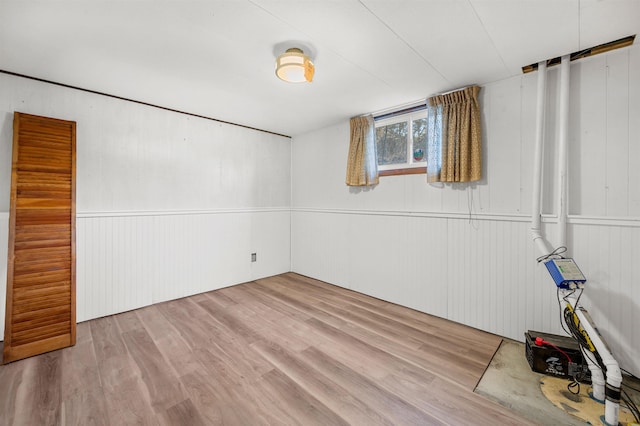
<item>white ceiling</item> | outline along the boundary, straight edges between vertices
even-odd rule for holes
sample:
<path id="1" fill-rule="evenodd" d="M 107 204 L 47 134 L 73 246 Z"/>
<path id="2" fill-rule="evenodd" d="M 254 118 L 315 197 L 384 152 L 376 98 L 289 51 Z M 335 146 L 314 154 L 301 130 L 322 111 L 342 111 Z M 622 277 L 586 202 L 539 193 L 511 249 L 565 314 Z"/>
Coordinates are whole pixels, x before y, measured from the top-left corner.
<path id="1" fill-rule="evenodd" d="M 640 28 L 640 0 L 194 0 L 161 1 L 155 0 L 64 0 L 58 1 L 0 0 L 0 69 L 293 136 L 342 121 L 348 117 L 413 102 L 439 92 L 474 83 L 483 84 L 520 74 L 523 66 L 638 33 Z M 290 40 L 301 41 L 315 49 L 316 72 L 313 84 L 287 84 L 274 77 L 275 49 Z"/>

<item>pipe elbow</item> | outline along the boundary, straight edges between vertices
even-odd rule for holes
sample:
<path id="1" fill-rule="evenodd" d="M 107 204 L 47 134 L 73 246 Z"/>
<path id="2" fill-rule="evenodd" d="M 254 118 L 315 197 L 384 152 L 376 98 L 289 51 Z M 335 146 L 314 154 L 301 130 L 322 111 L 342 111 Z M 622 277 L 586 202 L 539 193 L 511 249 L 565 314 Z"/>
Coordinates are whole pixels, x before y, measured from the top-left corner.
<path id="1" fill-rule="evenodd" d="M 622 377 L 621 370 L 618 363 L 615 359 L 611 358 L 612 359 L 603 359 L 603 363 L 606 368 L 606 383 L 617 388 L 621 386 L 622 381 Z"/>
<path id="2" fill-rule="evenodd" d="M 531 235 L 534 243 L 537 247 L 542 256 L 547 255 L 553 250 L 549 247 L 548 243 L 542 234 L 541 229 L 534 226 L 531 229 Z"/>

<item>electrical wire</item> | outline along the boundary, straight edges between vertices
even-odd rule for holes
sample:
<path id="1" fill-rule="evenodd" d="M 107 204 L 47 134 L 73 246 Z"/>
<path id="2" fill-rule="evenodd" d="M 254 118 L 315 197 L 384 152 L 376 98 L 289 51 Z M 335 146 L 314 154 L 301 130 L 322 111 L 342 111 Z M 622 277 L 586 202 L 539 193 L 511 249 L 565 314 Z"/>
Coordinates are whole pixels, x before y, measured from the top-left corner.
<path id="1" fill-rule="evenodd" d="M 579 320 L 574 311 L 578 308 L 580 299 L 583 293 L 583 289 L 580 289 L 573 307 L 568 298 L 575 294 L 577 290 L 573 289 L 565 294 L 560 295 L 560 288 L 557 288 L 557 297 L 560 314 L 560 322 L 564 331 L 576 340 L 584 359 L 588 361 L 588 364 L 597 366 L 606 375 L 606 367 L 596 349 L 591 350 L 592 345 L 583 334 Z M 621 383 L 621 400 L 633 415 L 636 422 L 640 422 L 640 409 L 622 387 L 624 386 L 640 393 L 640 389 Z M 567 385 L 567 390 L 574 394 L 579 394 L 580 390 L 580 379 L 584 380 L 586 372 L 581 371 L 576 373 L 573 377 L 573 381 Z M 566 247 L 562 246 L 557 248 L 552 252 L 537 259 L 538 263 L 553 257 L 558 257 L 563 258 L 562 253 L 568 251 Z M 621 367 L 620 370 L 636 380 L 640 380 L 639 378 Z M 567 305 L 563 308 L 561 300 Z M 569 360 L 571 359 L 565 354 Z"/>
<path id="2" fill-rule="evenodd" d="M 536 346 L 545 346 L 543 345 L 549 346 L 553 348 L 560 353 L 566 357 L 569 363 L 573 362 L 570 356 L 563 350 L 554 344 L 544 340 L 544 339 L 540 337 L 536 337 L 535 342 Z"/>
<path id="3" fill-rule="evenodd" d="M 578 297 L 577 296 L 576 301 L 573 307 L 574 311 L 579 305 L 579 302 L 581 297 L 584 292 L 585 291 L 581 288 L 579 292 Z"/>
<path id="4" fill-rule="evenodd" d="M 586 357 L 585 350 L 581 341 L 578 340 L 573 330 L 567 328 L 571 322 L 572 325 L 574 323 L 567 318 L 567 314 L 568 308 L 563 309 L 561 301 L 562 300 L 571 307 L 570 302 L 566 299 L 570 296 L 576 293 L 576 288 L 561 297 L 559 286 L 557 289 L 557 298 L 559 309 L 560 323 L 564 331 L 578 342 L 580 350 L 584 358 Z M 586 381 L 586 371 L 576 371 L 572 378 L 574 380 L 567 385 L 567 390 L 574 395 L 578 395 L 580 392 L 580 381 Z M 557 254 L 562 253 L 567 250 L 560 251 L 561 247 L 551 252 Z M 580 293 L 576 301 L 576 306 L 584 290 L 580 289 Z M 569 360 L 570 363 L 571 359 L 565 354 Z M 547 259 L 551 254 L 546 257 Z"/>
<path id="5" fill-rule="evenodd" d="M 620 368 L 622 372 L 626 373 L 627 375 L 636 380 L 640 380 L 640 378 L 627 370 L 623 368 Z"/>
<path id="6" fill-rule="evenodd" d="M 580 330 L 580 323 L 575 324 L 574 319 L 575 317 L 573 311 L 567 307 L 564 311 L 564 320 L 566 324 L 570 331 L 570 334 L 576 339 L 580 346 L 586 350 L 594 355 L 597 362 L 596 364 L 606 373 L 606 369 L 599 354 L 595 351 L 591 351 L 590 344 Z"/>
<path id="7" fill-rule="evenodd" d="M 621 397 L 621 399 L 629 409 L 637 422 L 640 422 L 640 410 L 638 407 L 629 396 L 625 390 L 622 390 Z"/>
<path id="8" fill-rule="evenodd" d="M 627 370 L 623 368 L 620 368 L 622 372 L 631 378 L 637 381 L 640 381 L 640 378 Z M 636 388 L 627 384 L 624 385 L 633 390 L 637 392 L 640 392 L 640 388 Z"/>
<path id="9" fill-rule="evenodd" d="M 590 350 L 587 349 L 582 346 L 580 346 L 580 349 L 583 356 L 583 358 L 588 359 L 588 361 L 590 361 L 592 365 L 596 365 L 598 368 L 602 369 L 602 367 L 596 362 L 598 361 L 593 358 L 592 358 Z"/>
<path id="10" fill-rule="evenodd" d="M 561 324 L 564 330 L 576 340 L 579 346 L 583 358 L 591 362 L 591 364 L 598 366 L 601 370 L 606 371 L 600 357 L 597 352 L 591 352 L 589 343 L 580 330 L 580 324 L 574 321 L 574 312 L 583 293 L 583 289 L 579 289 L 579 294 L 574 305 L 570 304 L 569 297 L 575 294 L 578 290 L 574 289 L 567 293 L 561 296 L 559 287 L 557 296 L 561 314 Z M 580 387 L 579 383 L 581 379 L 584 381 L 586 372 L 577 372 L 573 377 L 573 381 L 567 385 L 567 391 L 577 395 L 580 391 Z M 567 306 L 563 310 L 561 300 L 565 302 Z"/>
<path id="11" fill-rule="evenodd" d="M 566 318 L 567 312 L 572 316 L 567 307 L 565 310 L 565 321 L 570 329 L 572 337 L 578 342 L 581 353 L 584 359 L 590 361 L 591 364 L 598 366 L 602 370 L 602 366 L 601 362 L 597 362 L 600 356 L 596 356 L 596 361 L 591 357 L 591 353 L 586 346 L 586 340 L 583 335 L 571 327 L 576 327 L 571 318 Z M 579 384 L 580 380 L 585 381 L 586 376 L 586 372 L 577 372 L 573 378 L 574 382 L 568 384 L 566 389 L 570 392 L 577 395 L 580 391 L 580 386 Z M 581 339 L 576 336 L 579 335 Z M 572 323 L 572 326 L 568 325 Z"/>
<path id="12" fill-rule="evenodd" d="M 561 255 L 567 251 L 567 247 L 565 246 L 560 246 L 550 253 L 539 257 L 536 259 L 538 263 L 542 262 L 545 260 L 552 258 L 565 258 Z"/>
<path id="13" fill-rule="evenodd" d="M 547 341 L 540 337 L 536 337 L 535 342 L 536 346 L 550 346 L 558 352 L 565 356 L 568 362 L 567 365 L 567 370 L 569 370 L 569 366 L 574 363 L 569 354 L 559 347 L 552 343 Z M 576 395 L 580 393 L 580 384 L 577 378 L 577 372 L 573 377 L 573 382 L 569 383 L 567 387 L 568 391 Z"/>
<path id="14" fill-rule="evenodd" d="M 563 311 L 564 313 L 563 307 L 561 301 L 560 293 L 560 289 L 561 288 L 557 287 L 557 299 L 559 308 L 560 322 L 561 325 L 566 334 L 571 335 L 570 331 L 566 328 L 565 323 L 563 316 Z"/>
<path id="15" fill-rule="evenodd" d="M 640 409 L 627 392 L 622 388 L 622 392 L 623 400 L 626 405 L 633 414 L 635 418 L 636 422 L 640 422 Z M 638 377 L 623 368 L 620 368 L 623 373 L 628 377 L 636 380 L 640 380 Z M 622 386 L 634 391 L 640 393 L 640 389 L 629 385 L 627 382 L 626 384 L 623 376 Z"/>
<path id="16" fill-rule="evenodd" d="M 640 394 L 640 388 L 636 388 L 625 383 L 623 383 L 623 385 L 632 390 L 636 392 L 639 392 Z"/>
<path id="17" fill-rule="evenodd" d="M 567 390 L 573 394 L 577 396 L 580 392 L 580 383 L 576 376 L 573 376 L 573 381 L 568 384 L 567 386 Z"/>

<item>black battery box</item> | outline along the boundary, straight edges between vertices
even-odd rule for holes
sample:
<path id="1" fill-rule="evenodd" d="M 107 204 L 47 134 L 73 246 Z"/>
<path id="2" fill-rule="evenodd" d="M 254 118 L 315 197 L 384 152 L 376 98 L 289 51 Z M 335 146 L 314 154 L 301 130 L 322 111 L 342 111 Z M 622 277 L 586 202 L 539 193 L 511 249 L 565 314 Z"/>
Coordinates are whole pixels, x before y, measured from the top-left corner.
<path id="1" fill-rule="evenodd" d="M 573 379 L 575 375 L 580 382 L 590 382 L 590 373 L 586 363 L 580 350 L 579 344 L 573 339 L 569 337 L 561 336 L 530 330 L 525 333 L 525 354 L 530 367 L 533 371 L 551 376 Z M 537 338 L 539 342 L 548 342 L 540 345 L 535 343 Z"/>

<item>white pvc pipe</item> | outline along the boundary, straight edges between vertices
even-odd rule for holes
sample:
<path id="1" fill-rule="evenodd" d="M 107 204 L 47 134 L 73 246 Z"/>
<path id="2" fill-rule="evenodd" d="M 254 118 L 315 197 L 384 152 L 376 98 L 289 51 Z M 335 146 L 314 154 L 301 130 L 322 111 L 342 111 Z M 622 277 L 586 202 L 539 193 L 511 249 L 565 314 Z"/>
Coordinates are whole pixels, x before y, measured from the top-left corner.
<path id="1" fill-rule="evenodd" d="M 577 305 L 577 299 L 574 294 L 565 294 L 564 298 L 568 304 L 571 304 L 582 328 L 591 341 L 601 359 L 605 369 L 604 373 L 593 360 L 587 357 L 589 368 L 592 374 L 593 398 L 605 401 L 605 411 L 604 420 L 607 425 L 617 425 L 619 413 L 619 398 L 622 375 L 618 364 L 587 312 Z M 568 186 L 568 133 L 569 111 L 570 59 L 570 55 L 566 55 L 561 58 L 560 77 L 559 133 L 558 158 L 558 246 L 567 246 Z M 603 378 L 603 374 L 606 378 L 606 387 Z"/>
<path id="2" fill-rule="evenodd" d="M 592 397 L 597 401 L 604 404 L 605 402 L 605 385 L 606 383 L 604 375 L 599 365 L 591 358 L 588 355 L 586 358 L 587 364 L 591 374 L 592 388 Z"/>
<path id="3" fill-rule="evenodd" d="M 604 372 L 591 356 L 587 356 L 586 360 L 592 376 L 593 398 L 605 402 L 605 409 L 604 420 L 607 425 L 617 425 L 619 413 L 619 399 L 622 377 L 619 365 L 586 311 L 577 305 L 577 299 L 573 292 L 568 294 L 564 289 L 559 295 L 561 300 L 571 306 L 582 328 L 591 341 L 604 366 Z M 559 130 L 558 155 L 558 247 L 568 245 L 566 236 L 568 209 L 567 201 L 568 187 L 568 140 L 570 65 L 570 56 L 566 55 L 561 58 L 560 83 Z M 534 175 L 532 193 L 532 224 L 531 231 L 534 242 L 541 254 L 546 255 L 551 253 L 552 249 L 542 234 L 541 225 L 541 200 L 544 130 L 544 114 L 546 87 L 546 62 L 539 62 L 538 67 L 538 83 L 535 151 L 534 156 Z"/>
<path id="4" fill-rule="evenodd" d="M 546 99 L 546 80 L 547 72 L 546 61 L 540 61 L 538 65 L 537 97 L 536 112 L 536 126 L 534 156 L 533 173 L 532 198 L 532 218 L 531 233 L 533 240 L 541 255 L 547 255 L 552 252 L 552 249 L 542 234 L 541 223 L 541 198 L 542 176 L 543 159 L 544 137 L 544 123 Z"/>
<path id="5" fill-rule="evenodd" d="M 606 386 L 619 394 L 622 381 L 622 375 L 618 364 L 610 350 L 592 321 L 586 310 L 577 305 L 577 297 L 573 294 L 566 294 L 564 290 L 563 299 L 572 306 L 581 326 L 588 336 L 599 355 L 606 369 Z M 602 372 L 599 368 L 595 368 L 594 361 L 586 356 L 592 376 L 593 398 L 605 402 L 605 421 L 607 425 L 617 425 L 619 414 L 619 401 L 607 396 L 602 378 Z M 598 370 L 597 371 L 594 377 L 594 370 Z"/>
<path id="6" fill-rule="evenodd" d="M 570 55 L 566 55 L 561 57 L 560 76 L 560 94 L 559 117 L 558 173 L 558 247 L 567 246 L 567 224 L 568 208 L 567 204 L 568 182 L 567 178 L 568 160 L 568 132 L 569 110 L 570 59 Z"/>

